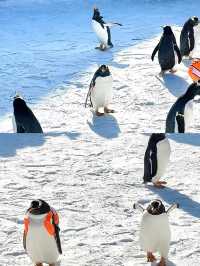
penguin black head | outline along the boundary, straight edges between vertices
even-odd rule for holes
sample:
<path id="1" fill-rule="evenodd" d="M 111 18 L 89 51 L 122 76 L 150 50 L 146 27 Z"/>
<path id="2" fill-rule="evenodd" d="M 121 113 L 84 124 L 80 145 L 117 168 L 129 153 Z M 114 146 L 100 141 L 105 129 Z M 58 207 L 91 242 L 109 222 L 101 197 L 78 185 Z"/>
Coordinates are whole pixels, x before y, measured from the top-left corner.
<path id="1" fill-rule="evenodd" d="M 153 133 L 152 135 L 151 133 L 150 142 L 156 143 L 165 139 L 166 137 L 164 133 Z"/>
<path id="2" fill-rule="evenodd" d="M 48 203 L 43 200 L 40 199 L 32 201 L 30 206 L 28 210 L 26 211 L 34 215 L 39 215 L 48 213 L 50 211 L 50 207 Z"/>
<path id="3" fill-rule="evenodd" d="M 110 71 L 108 67 L 109 66 L 103 65 L 101 65 L 98 70 L 99 75 L 103 77 L 108 76 L 110 75 Z"/>
<path id="4" fill-rule="evenodd" d="M 164 26 L 163 29 L 163 34 L 166 35 L 172 35 L 173 33 L 173 32 L 170 26 Z"/>
<path id="5" fill-rule="evenodd" d="M 157 200 L 153 200 L 147 208 L 148 213 L 152 214 L 153 215 L 159 215 L 166 212 L 165 210 L 165 206 L 163 204 L 161 200 L 155 199 Z"/>
<path id="6" fill-rule="evenodd" d="M 97 21 L 99 21 L 103 18 L 100 14 L 100 13 L 99 9 L 95 7 L 94 9 L 93 18 L 91 18 Z"/>
<path id="7" fill-rule="evenodd" d="M 193 26 L 197 26 L 199 24 L 199 20 L 198 17 L 195 16 L 190 18 L 191 23 Z"/>
<path id="8" fill-rule="evenodd" d="M 13 106 L 14 110 L 19 110 L 17 111 L 23 110 L 27 108 L 26 102 L 18 95 L 16 95 L 13 100 Z"/>

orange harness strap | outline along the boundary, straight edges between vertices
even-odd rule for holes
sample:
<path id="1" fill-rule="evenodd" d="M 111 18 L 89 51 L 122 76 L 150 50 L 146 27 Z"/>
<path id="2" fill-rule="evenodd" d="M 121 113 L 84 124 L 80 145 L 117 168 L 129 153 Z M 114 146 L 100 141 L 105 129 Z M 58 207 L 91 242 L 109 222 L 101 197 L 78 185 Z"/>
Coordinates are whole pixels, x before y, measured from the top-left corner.
<path id="1" fill-rule="evenodd" d="M 54 209 L 50 209 L 52 210 L 48 213 L 47 214 L 45 218 L 43 223 L 45 228 L 46 228 L 47 232 L 51 235 L 55 235 L 55 231 L 54 224 L 58 225 L 59 223 L 59 217 L 57 213 Z M 30 221 L 29 218 L 25 217 L 24 220 L 24 231 L 26 235 L 28 233 Z"/>

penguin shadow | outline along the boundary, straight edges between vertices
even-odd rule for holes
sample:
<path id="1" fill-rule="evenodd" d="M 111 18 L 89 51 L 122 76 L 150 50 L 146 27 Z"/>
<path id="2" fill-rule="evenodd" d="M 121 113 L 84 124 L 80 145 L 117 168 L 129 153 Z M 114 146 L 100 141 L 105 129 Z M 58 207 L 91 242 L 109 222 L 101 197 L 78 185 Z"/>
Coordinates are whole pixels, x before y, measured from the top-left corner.
<path id="1" fill-rule="evenodd" d="M 185 67 L 189 68 L 190 64 L 191 66 L 192 60 L 190 59 L 183 59 L 182 62 L 183 63 Z"/>
<path id="2" fill-rule="evenodd" d="M 34 147 L 41 146 L 44 144 L 45 140 L 44 134 L 32 134 L 28 133 L 30 134 L 0 134 L 0 148 L 1 146 L 0 153 L 0 157 L 10 157 L 15 156 L 18 149 L 21 149 L 27 147 Z"/>
<path id="3" fill-rule="evenodd" d="M 180 134 L 168 134 L 168 138 L 173 140 L 178 143 L 182 143 L 187 144 L 194 146 L 200 146 L 200 139 L 199 134 L 195 133 L 186 134 L 182 134 L 178 133 Z"/>
<path id="4" fill-rule="evenodd" d="M 178 191 L 171 188 L 167 187 L 163 189 L 154 188 L 153 186 L 147 185 L 147 186 L 149 189 L 150 190 L 156 194 L 166 202 L 170 205 L 175 202 L 179 203 L 180 205 L 180 207 L 178 207 L 192 216 L 198 218 L 200 218 L 200 203 L 193 200 L 186 195 L 179 192 Z"/>
<path id="5" fill-rule="evenodd" d="M 88 125 L 93 132 L 102 137 L 108 139 L 116 138 L 118 137 L 120 132 L 121 132 L 116 118 L 112 115 L 111 114 L 102 116 L 103 117 L 97 117 L 93 112 L 92 122 L 88 121 L 87 122 Z"/>
<path id="6" fill-rule="evenodd" d="M 68 131 L 66 132 L 50 132 L 45 134 L 45 137 L 56 137 L 65 136 L 71 140 L 76 140 L 80 137 L 81 133 L 73 131 L 69 132 Z"/>
<path id="7" fill-rule="evenodd" d="M 175 266 L 177 265 L 172 262 L 168 260 L 167 261 L 166 266 Z M 159 264 L 155 262 L 154 262 L 150 264 L 152 265 L 150 266 L 157 266 Z"/>
<path id="8" fill-rule="evenodd" d="M 186 89 L 188 88 L 189 84 L 185 79 L 180 76 L 174 75 L 176 74 L 166 73 L 163 77 L 163 81 L 161 77 L 156 77 L 169 91 L 170 93 L 176 97 L 178 97 L 185 93 Z"/>

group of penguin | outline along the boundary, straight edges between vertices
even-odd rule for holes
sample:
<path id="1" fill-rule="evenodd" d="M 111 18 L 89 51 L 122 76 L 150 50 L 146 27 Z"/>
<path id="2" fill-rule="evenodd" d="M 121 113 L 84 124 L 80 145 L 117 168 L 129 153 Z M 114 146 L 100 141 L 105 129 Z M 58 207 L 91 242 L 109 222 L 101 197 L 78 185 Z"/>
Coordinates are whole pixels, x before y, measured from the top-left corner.
<path id="1" fill-rule="evenodd" d="M 158 44 L 153 51 L 151 58 L 153 62 L 156 53 L 158 52 L 158 59 L 161 69 L 161 75 L 163 75 L 166 71 L 175 72 L 174 66 L 176 65 L 176 59 L 178 56 L 178 63 L 181 63 L 183 57 L 187 57 L 191 59 L 195 44 L 195 40 L 194 27 L 199 24 L 199 19 L 196 17 L 191 17 L 184 25 L 180 37 L 180 50 L 177 44 L 174 34 L 170 26 L 163 27 L 163 34 Z M 113 88 L 112 90 L 113 80 L 109 67 L 105 65 L 101 65 L 95 73 L 90 84 L 84 107 L 88 106 L 93 108 L 97 116 L 102 116 L 107 113 L 114 113 L 114 110 L 109 107 L 112 102 Z M 177 99 L 169 111 L 166 120 L 166 133 L 183 133 L 188 131 L 191 125 L 193 109 L 193 100 L 196 95 L 200 95 L 200 84 L 198 81 L 191 84 L 183 95 Z M 13 127 L 15 132 L 20 133 L 43 133 L 42 128 L 38 120 L 22 98 L 18 94 L 14 99 L 13 103 L 14 111 Z M 99 49 L 103 51 L 113 47 L 110 27 L 115 26 L 122 26 L 122 24 L 115 22 L 106 23 L 103 19 L 98 8 L 94 8 L 94 11 L 92 19 L 92 27 L 97 36 L 100 43 Z"/>
<path id="2" fill-rule="evenodd" d="M 59 233 L 59 218 L 58 214 L 48 203 L 41 199 L 32 201 L 24 219 L 24 233 L 23 242 L 24 248 L 31 259 L 36 266 L 43 266 L 43 262 L 50 266 L 55 266 L 62 251 Z M 161 258 L 158 266 L 166 266 L 170 243 L 171 236 L 168 215 L 172 210 L 180 206 L 174 203 L 167 211 L 161 200 L 156 199 L 151 202 L 145 210 L 140 204 L 134 204 L 134 209 L 138 209 L 143 213 L 140 231 L 140 241 L 141 247 L 147 254 L 147 262 L 153 262 L 157 260 L 153 253 L 159 251 Z M 197 17 L 193 17 L 186 22 L 182 30 L 180 40 L 180 51 L 177 45 L 175 37 L 170 26 L 163 27 L 163 34 L 159 43 L 154 50 L 152 56 L 152 61 L 157 52 L 162 75 L 166 71 L 174 72 L 174 68 L 176 60 L 175 52 L 177 54 L 179 64 L 184 56 L 190 57 L 195 45 L 194 31 L 193 27 L 197 25 L 199 21 Z M 169 142 L 164 133 L 151 134 L 144 158 L 144 183 L 151 182 L 158 188 L 162 188 L 167 183 L 160 180 L 164 173 L 168 164 L 171 150 Z M 86 99 L 85 104 L 93 107 L 97 116 L 101 116 L 107 113 L 112 113 L 115 111 L 109 107 L 112 100 L 112 77 L 108 66 L 102 65 L 95 73 L 91 82 Z M 168 115 L 166 125 L 166 132 L 185 132 L 189 123 L 188 106 L 196 95 L 200 95 L 200 87 L 199 83 L 193 83 L 189 87 L 184 95 L 180 97 L 172 107 Z M 16 132 L 21 133 L 42 133 L 43 131 L 39 122 L 24 100 L 18 95 L 13 99 L 14 115 L 13 124 Z M 105 23 L 98 9 L 95 7 L 92 22 L 92 26 L 97 35 L 100 42 L 100 50 L 105 50 L 113 47 L 111 39 L 111 34 L 110 27 L 117 25 L 122 26 L 118 23 Z"/>

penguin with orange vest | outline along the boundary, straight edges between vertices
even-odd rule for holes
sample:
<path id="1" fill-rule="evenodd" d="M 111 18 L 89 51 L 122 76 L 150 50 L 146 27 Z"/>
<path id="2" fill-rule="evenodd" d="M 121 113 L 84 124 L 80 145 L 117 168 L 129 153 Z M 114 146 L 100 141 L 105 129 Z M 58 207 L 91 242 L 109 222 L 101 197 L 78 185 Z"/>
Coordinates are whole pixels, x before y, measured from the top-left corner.
<path id="1" fill-rule="evenodd" d="M 24 220 L 24 231 L 23 244 L 24 248 L 28 255 L 36 266 L 43 266 L 43 262 L 51 266 L 55 266 L 58 260 L 59 254 L 62 254 L 62 250 L 61 245 L 59 233 L 60 229 L 59 228 L 59 218 L 57 213 L 54 209 L 50 207 L 48 203 L 43 200 L 39 199 L 31 202 L 30 206 L 26 213 Z"/>

